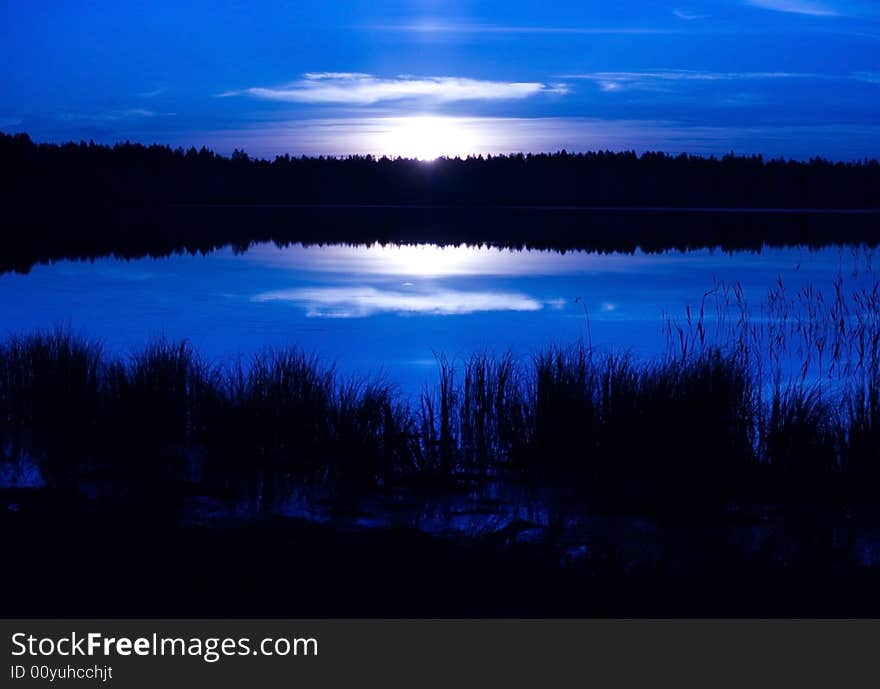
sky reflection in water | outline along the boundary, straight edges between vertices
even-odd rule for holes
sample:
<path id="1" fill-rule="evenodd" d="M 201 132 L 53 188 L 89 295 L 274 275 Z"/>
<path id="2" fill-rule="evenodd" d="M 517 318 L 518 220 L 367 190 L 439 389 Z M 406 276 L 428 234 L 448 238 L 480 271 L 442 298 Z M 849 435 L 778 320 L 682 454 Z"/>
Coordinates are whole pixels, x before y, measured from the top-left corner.
<path id="1" fill-rule="evenodd" d="M 759 304 L 780 276 L 792 291 L 807 283 L 829 290 L 838 273 L 857 281 L 869 257 L 866 252 L 843 248 L 766 250 L 758 254 L 707 251 L 621 254 L 531 252 L 482 248 L 418 246 L 374 246 L 278 247 L 264 243 L 239 256 L 227 249 L 204 256 L 181 256 L 133 261 L 104 259 L 89 263 L 64 262 L 34 268 L 29 275 L 0 275 L 1 334 L 68 324 L 76 331 L 102 338 L 110 351 L 128 354 L 152 337 L 187 338 L 210 358 L 226 361 L 250 354 L 266 345 L 296 344 L 336 362 L 341 371 L 382 374 L 412 392 L 434 373 L 435 353 L 455 357 L 482 350 L 501 352 L 510 349 L 523 357 L 549 343 L 568 344 L 587 335 L 587 313 L 594 345 L 652 357 L 664 348 L 662 326 L 666 314 L 680 315 L 718 282 L 740 282 L 750 303 Z"/>

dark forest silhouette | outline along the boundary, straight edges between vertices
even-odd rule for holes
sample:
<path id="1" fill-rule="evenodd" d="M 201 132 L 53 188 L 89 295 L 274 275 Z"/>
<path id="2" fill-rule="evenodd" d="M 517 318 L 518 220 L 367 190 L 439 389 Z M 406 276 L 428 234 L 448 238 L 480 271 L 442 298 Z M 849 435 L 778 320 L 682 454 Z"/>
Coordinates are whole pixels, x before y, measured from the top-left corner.
<path id="1" fill-rule="evenodd" d="M 819 159 L 803 162 L 732 156 L 720 158 L 607 152 L 539 154 L 442 159 L 432 162 L 363 156 L 303 158 L 280 156 L 271 161 L 254 159 L 239 150 L 228 158 L 209 151 L 127 143 L 108 146 L 91 143 L 35 144 L 26 134 L 0 135 L 0 211 L 2 217 L 0 270 L 26 270 L 36 262 L 62 258 L 90 258 L 110 254 L 133 257 L 183 251 L 207 251 L 228 244 L 243 248 L 256 241 L 369 243 L 376 242 L 493 243 L 516 247 L 629 251 L 714 246 L 735 249 L 758 249 L 764 244 L 823 244 L 835 242 L 877 242 L 879 222 L 875 213 L 717 213 L 716 209 L 880 209 L 880 164 L 876 161 L 837 163 Z"/>
<path id="2" fill-rule="evenodd" d="M 876 161 L 837 163 L 817 158 L 806 162 L 727 155 L 721 158 L 656 153 L 610 152 L 535 154 L 440 159 L 430 164 L 410 159 L 392 159 L 367 156 L 297 158 L 286 155 L 271 160 L 253 159 L 238 149 L 228 158 L 210 151 L 128 143 L 106 146 L 93 143 L 34 144 L 26 134 L 0 137 L 1 156 L 11 177 L 3 182 L 6 202 L 50 204 L 144 205 L 178 203 L 384 203 L 462 205 L 508 204 L 517 205 L 595 205 L 723 207 L 879 208 L 880 164 Z"/>

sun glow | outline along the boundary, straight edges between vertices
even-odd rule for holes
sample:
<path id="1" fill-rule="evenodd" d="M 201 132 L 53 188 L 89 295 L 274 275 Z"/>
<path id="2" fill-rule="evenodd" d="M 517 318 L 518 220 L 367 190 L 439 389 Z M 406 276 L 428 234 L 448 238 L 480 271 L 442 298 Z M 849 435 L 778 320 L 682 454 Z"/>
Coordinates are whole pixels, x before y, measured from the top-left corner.
<path id="1" fill-rule="evenodd" d="M 267 267 L 282 267 L 298 273 L 337 273 L 347 276 L 371 276 L 432 279 L 460 276 L 545 276 L 578 273 L 626 273 L 647 266 L 661 266 L 668 271 L 686 262 L 690 265 L 714 265 L 712 256 L 695 254 L 660 256 L 644 254 L 598 254 L 586 252 L 568 252 L 562 255 L 547 251 L 524 251 L 486 246 L 478 247 L 462 245 L 442 246 L 423 244 L 397 245 L 375 243 L 368 246 L 350 246 L 338 245 L 305 247 L 296 245 L 281 248 L 273 244 L 261 244 L 250 248 L 245 255 L 246 259 Z M 235 258 L 230 250 L 228 256 Z"/>
<path id="2" fill-rule="evenodd" d="M 281 266 L 300 272 L 338 273 L 353 276 L 391 276 L 403 278 L 440 278 L 456 276 L 507 274 L 518 274 L 517 265 L 530 257 L 548 256 L 548 254 L 513 252 L 506 249 L 475 248 L 462 245 L 445 247 L 425 244 L 413 245 L 382 245 L 377 243 L 369 246 L 316 246 L 308 247 L 294 246 L 281 249 L 273 245 L 262 245 L 251 248 L 246 256 L 262 265 Z"/>
<path id="3" fill-rule="evenodd" d="M 471 274 L 477 269 L 482 258 L 479 252 L 475 252 L 464 246 L 441 247 L 432 245 L 415 245 L 387 246 L 373 245 L 373 255 L 375 260 L 381 262 L 381 270 L 390 274 L 423 277 L 436 277 Z"/>
<path id="4" fill-rule="evenodd" d="M 428 161 L 442 156 L 449 157 L 464 157 L 480 149 L 480 141 L 472 121 L 467 118 L 422 115 L 393 118 L 387 118 L 384 122 L 385 126 L 374 132 L 371 137 L 370 146 L 377 154 L 392 157 L 415 158 Z"/>

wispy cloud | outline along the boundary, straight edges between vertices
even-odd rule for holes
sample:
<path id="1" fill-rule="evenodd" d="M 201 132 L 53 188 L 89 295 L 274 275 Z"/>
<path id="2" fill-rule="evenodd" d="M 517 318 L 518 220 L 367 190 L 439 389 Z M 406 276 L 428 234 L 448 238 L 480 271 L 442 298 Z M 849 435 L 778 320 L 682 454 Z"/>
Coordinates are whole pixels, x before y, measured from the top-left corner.
<path id="1" fill-rule="evenodd" d="M 128 109 L 116 110 L 98 113 L 63 113 L 58 116 L 61 120 L 69 122 L 112 122 L 125 120 L 133 118 L 150 118 L 155 117 L 160 114 L 155 111 L 141 108 L 132 108 Z"/>
<path id="2" fill-rule="evenodd" d="M 395 32 L 453 34 L 475 33 L 486 34 L 557 34 L 588 35 L 641 35 L 677 33 L 677 29 L 671 28 L 640 26 L 546 26 L 500 25 L 458 22 L 428 22 L 369 25 L 356 27 L 363 30 Z"/>
<path id="3" fill-rule="evenodd" d="M 626 89 L 634 89 L 649 90 L 661 88 L 680 82 L 757 81 L 779 79 L 805 79 L 828 78 L 827 76 L 817 74 L 779 71 L 753 72 L 719 72 L 692 70 L 654 70 L 650 71 L 595 72 L 565 75 L 561 78 L 572 80 L 578 79 L 596 82 L 601 90 L 608 92 L 620 91 Z"/>
<path id="4" fill-rule="evenodd" d="M 388 101 L 413 100 L 425 100 L 443 103 L 472 100 L 511 100 L 522 99 L 542 93 L 565 93 L 567 89 L 564 84 L 547 84 L 539 82 L 523 82 L 493 81 L 451 76 L 429 77 L 399 76 L 392 78 L 381 78 L 370 74 L 325 72 L 327 73 L 306 73 L 301 80 L 277 87 L 254 87 L 222 93 L 221 97 L 245 95 L 267 100 L 312 104 L 331 104 L 368 105 Z"/>
<path id="5" fill-rule="evenodd" d="M 758 8 L 780 12 L 793 13 L 814 16 L 835 16 L 840 13 L 833 7 L 827 3 L 819 0 L 745 0 L 746 4 Z"/>
<path id="6" fill-rule="evenodd" d="M 138 97 L 145 98 L 152 98 L 160 95 L 164 93 L 168 90 L 166 86 L 159 86 L 155 88 L 150 90 L 140 92 L 136 94 Z"/>
<path id="7" fill-rule="evenodd" d="M 439 289 L 422 292 L 410 292 L 381 289 L 371 286 L 341 286 L 337 287 L 308 287 L 262 293 L 252 298 L 254 302 L 288 301 L 305 307 L 307 316 L 316 317 L 346 318 L 367 317 L 379 313 L 443 315 L 464 315 L 478 312 L 499 311 L 537 311 L 543 308 L 543 303 L 527 295 L 515 292 L 477 291 L 468 291 L 449 289 Z"/>
<path id="8" fill-rule="evenodd" d="M 705 19 L 709 17 L 709 15 L 682 8 L 677 8 L 673 10 L 673 15 L 684 21 L 693 21 Z"/>
<path id="9" fill-rule="evenodd" d="M 594 81 L 602 91 L 613 92 L 630 89 L 635 90 L 669 90 L 673 84 L 684 82 L 727 82 L 789 80 L 800 79 L 845 82 L 880 83 L 880 73 L 867 71 L 848 74 L 826 74 L 807 72 L 766 71 L 744 72 L 718 72 L 694 70 L 654 70 L 650 71 L 596 72 L 562 75 L 560 79 Z"/>

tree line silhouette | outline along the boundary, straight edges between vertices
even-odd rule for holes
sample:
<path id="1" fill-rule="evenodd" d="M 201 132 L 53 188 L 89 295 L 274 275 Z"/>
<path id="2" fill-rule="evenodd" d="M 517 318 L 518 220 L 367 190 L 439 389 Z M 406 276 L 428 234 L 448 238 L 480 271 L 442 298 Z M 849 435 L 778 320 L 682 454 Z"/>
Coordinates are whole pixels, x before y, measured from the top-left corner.
<path id="1" fill-rule="evenodd" d="M 203 147 L 198 150 L 126 142 L 110 146 L 93 143 L 37 144 L 26 134 L 0 134 L 0 197 L 3 253 L 0 270 L 27 269 L 36 262 L 64 257 L 93 257 L 110 253 L 126 256 L 209 250 L 225 243 L 245 247 L 254 241 L 319 242 L 431 241 L 437 243 L 486 243 L 558 249 L 622 250 L 701 246 L 757 249 L 763 244 L 870 242 L 878 239 L 875 214 L 717 213 L 717 209 L 880 209 L 880 162 L 873 160 L 846 163 L 815 159 L 804 162 L 748 156 L 705 157 L 659 153 L 607 152 L 536 154 L 439 159 L 429 164 L 416 160 L 351 156 L 342 158 L 277 156 L 274 160 L 255 159 L 240 150 L 225 158 Z M 657 212 L 677 208 L 703 209 L 699 212 Z"/>

